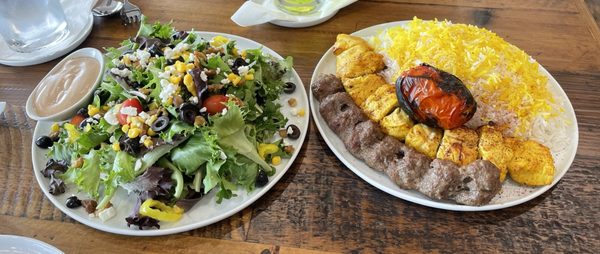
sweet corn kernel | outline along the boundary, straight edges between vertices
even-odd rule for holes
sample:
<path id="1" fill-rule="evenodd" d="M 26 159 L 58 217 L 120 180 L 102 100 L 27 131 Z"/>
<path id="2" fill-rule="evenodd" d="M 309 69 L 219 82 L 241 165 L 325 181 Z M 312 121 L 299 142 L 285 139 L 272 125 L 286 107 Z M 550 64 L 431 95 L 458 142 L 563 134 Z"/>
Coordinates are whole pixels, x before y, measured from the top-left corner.
<path id="1" fill-rule="evenodd" d="M 247 55 L 247 54 L 246 50 L 242 50 L 241 55 L 241 57 L 245 59 Z"/>
<path id="2" fill-rule="evenodd" d="M 130 127 L 127 123 L 125 126 L 124 124 L 121 128 L 121 130 L 124 132 L 122 133 L 127 133 L 129 131 Z"/>
<path id="3" fill-rule="evenodd" d="M 139 128 L 131 128 L 127 133 L 128 137 L 132 139 L 135 138 L 136 138 L 140 135 L 141 131 Z"/>
<path id="4" fill-rule="evenodd" d="M 186 70 L 190 70 L 195 68 L 195 65 L 193 63 L 189 63 L 185 65 L 186 69 Z"/>
<path id="5" fill-rule="evenodd" d="M 123 56 L 122 60 L 125 65 L 131 65 L 131 62 L 128 55 L 127 54 Z"/>
<path id="6" fill-rule="evenodd" d="M 183 79 L 183 82 L 187 89 L 193 96 L 197 96 L 197 93 L 195 85 L 193 81 L 193 79 L 192 77 L 189 73 L 185 75 Z"/>
<path id="7" fill-rule="evenodd" d="M 254 80 L 254 75 L 250 73 L 248 74 L 246 74 L 244 78 L 246 79 L 244 80 Z"/>
<path id="8" fill-rule="evenodd" d="M 131 127 L 138 128 L 142 128 L 144 124 L 144 120 L 141 117 L 137 116 L 136 117 L 132 117 L 130 118 L 131 122 L 131 124 L 130 122 Z"/>
<path id="9" fill-rule="evenodd" d="M 102 106 L 102 110 L 104 111 L 108 111 L 110 108 L 111 107 L 107 105 L 103 105 L 105 106 Z"/>
<path id="10" fill-rule="evenodd" d="M 239 54 L 238 49 L 237 48 L 233 48 L 232 53 L 234 56 L 238 56 Z"/>
<path id="11" fill-rule="evenodd" d="M 174 75 L 170 77 L 169 80 L 172 83 L 176 85 L 178 85 L 182 79 L 180 76 L 176 76 Z"/>
<path id="12" fill-rule="evenodd" d="M 186 69 L 185 63 L 184 63 L 180 61 L 176 61 L 174 65 L 177 72 L 183 73 L 187 70 Z"/>
<path id="13" fill-rule="evenodd" d="M 115 151 L 119 151 L 121 150 L 120 145 L 118 142 L 112 144 L 112 149 Z"/>
<path id="14" fill-rule="evenodd" d="M 146 124 L 150 126 L 155 122 L 158 116 L 156 115 L 151 115 L 153 116 L 149 116 L 151 117 L 145 121 Z"/>
<path id="15" fill-rule="evenodd" d="M 210 43 L 211 46 L 215 47 L 219 47 L 224 45 L 230 40 L 226 38 L 226 37 L 218 35 L 218 36 L 213 37 L 212 41 Z"/>
<path id="16" fill-rule="evenodd" d="M 89 104 L 91 105 L 88 105 L 88 114 L 89 116 L 93 116 L 99 113 L 99 109 L 93 105 Z"/>
<path id="17" fill-rule="evenodd" d="M 166 100 L 165 105 L 167 106 L 172 105 L 173 101 L 173 97 L 170 97 Z"/>
<path id="18" fill-rule="evenodd" d="M 156 101 L 154 101 L 148 105 L 149 109 L 150 110 L 154 110 L 158 108 L 158 103 L 157 105 Z"/>
<path id="19" fill-rule="evenodd" d="M 150 127 L 147 131 L 147 135 L 151 136 L 155 136 L 156 135 L 156 131 L 155 133 Z"/>
<path id="20" fill-rule="evenodd" d="M 297 114 L 299 117 L 303 117 L 305 114 L 305 110 L 304 109 L 300 109 Z"/>
<path id="21" fill-rule="evenodd" d="M 152 147 L 153 146 L 153 142 L 151 138 L 146 138 L 143 142 L 144 146 L 148 148 Z"/>
<path id="22" fill-rule="evenodd" d="M 241 81 L 241 77 L 233 73 L 229 73 L 227 77 L 232 83 L 233 85 L 237 85 Z"/>
<path id="23" fill-rule="evenodd" d="M 271 161 L 271 164 L 275 166 L 279 165 L 281 162 L 281 157 L 279 156 L 274 156 Z"/>
<path id="24" fill-rule="evenodd" d="M 58 123 L 53 123 L 51 127 L 51 132 L 58 132 L 60 129 L 60 127 Z"/>

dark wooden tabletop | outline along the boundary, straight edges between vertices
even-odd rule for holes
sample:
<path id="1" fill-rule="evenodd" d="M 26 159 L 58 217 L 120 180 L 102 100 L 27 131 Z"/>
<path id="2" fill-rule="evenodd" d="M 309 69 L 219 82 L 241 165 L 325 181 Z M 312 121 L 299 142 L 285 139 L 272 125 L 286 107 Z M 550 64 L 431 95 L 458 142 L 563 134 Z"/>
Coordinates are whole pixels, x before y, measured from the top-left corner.
<path id="1" fill-rule="evenodd" d="M 195 0 L 163 1 L 134 1 L 151 20 L 173 21 L 176 28 L 224 32 L 249 38 L 265 45 L 281 54 L 294 56 L 295 68 L 308 88 L 313 69 L 323 54 L 333 43 L 338 33 L 348 33 L 377 24 L 414 18 L 450 20 L 456 23 L 468 23 L 489 29 L 534 57 L 556 78 L 572 102 L 579 124 L 579 145 L 575 161 L 560 182 L 544 194 L 524 204 L 496 211 L 484 212 L 454 212 L 425 207 L 396 198 L 368 184 L 347 168 L 330 150 L 313 123 L 296 162 L 278 183 L 264 196 L 241 212 L 214 224 L 188 232 L 160 237 L 132 237 L 106 233 L 78 223 L 55 208 L 43 194 L 34 178 L 31 159 L 31 138 L 36 122 L 27 118 L 24 108 L 27 97 L 38 82 L 59 60 L 27 67 L 11 67 L 0 65 L 0 100 L 8 103 L 7 110 L 0 115 L 0 233 L 32 237 L 49 243 L 68 253 L 97 252 L 195 253 L 199 252 L 252 253 L 370 252 L 390 253 L 401 252 L 530 252 L 539 253 L 568 252 L 598 252 L 600 245 L 600 32 L 593 15 L 598 13 L 598 0 L 575 0 L 567 1 L 541 0 L 522 1 L 410 0 L 383 1 L 377 0 L 359 1 L 343 9 L 329 21 L 313 27 L 297 29 L 285 28 L 267 24 L 244 28 L 234 24 L 229 18 L 243 1 Z M 95 18 L 92 32 L 80 47 L 102 47 L 113 46 L 136 33 L 138 26 L 122 26 L 118 17 Z"/>

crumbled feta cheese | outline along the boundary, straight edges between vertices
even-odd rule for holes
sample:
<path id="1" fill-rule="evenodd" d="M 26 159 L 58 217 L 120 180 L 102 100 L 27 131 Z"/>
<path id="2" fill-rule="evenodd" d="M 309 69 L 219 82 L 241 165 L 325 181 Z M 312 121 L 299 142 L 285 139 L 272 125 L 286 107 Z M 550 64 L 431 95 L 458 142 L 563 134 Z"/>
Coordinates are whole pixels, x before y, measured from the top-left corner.
<path id="1" fill-rule="evenodd" d="M 176 68 L 172 65 L 167 66 L 165 67 L 165 71 L 171 73 L 177 70 L 176 69 Z"/>
<path id="2" fill-rule="evenodd" d="M 118 124 L 118 120 L 116 117 L 117 110 L 114 108 L 110 108 L 112 109 L 108 110 L 106 114 L 104 114 L 104 118 L 108 124 L 114 125 Z"/>
<path id="3" fill-rule="evenodd" d="M 189 98 L 189 101 L 193 103 L 194 104 L 198 104 L 199 100 L 198 102 L 198 97 L 194 96 L 193 96 Z"/>
<path id="4" fill-rule="evenodd" d="M 201 113 L 203 113 L 207 111 L 207 108 L 206 107 L 202 107 L 200 110 Z"/>
<path id="5" fill-rule="evenodd" d="M 130 77 L 128 76 L 132 75 L 132 74 L 130 70 L 126 68 L 122 69 L 123 70 L 116 68 L 111 68 L 110 72 L 120 77 L 125 78 Z"/>
<path id="6" fill-rule="evenodd" d="M 200 77 L 202 81 L 207 82 L 208 77 L 207 76 L 205 72 L 203 70 L 200 74 Z"/>
<path id="7" fill-rule="evenodd" d="M 107 174 L 103 172 L 102 171 L 99 175 L 99 179 L 101 180 L 105 180 L 108 179 L 108 174 Z"/>
<path id="8" fill-rule="evenodd" d="M 234 62 L 234 60 L 232 59 L 228 59 L 227 62 L 228 65 L 233 66 Z"/>
<path id="9" fill-rule="evenodd" d="M 93 117 L 93 119 L 100 119 L 102 116 L 99 114 L 95 114 Z"/>
<path id="10" fill-rule="evenodd" d="M 210 53 L 206 55 L 207 60 L 208 60 L 216 56 L 216 54 L 214 53 Z"/>
<path id="11" fill-rule="evenodd" d="M 109 138 L 109 142 L 111 143 L 115 143 L 117 141 L 115 137 L 116 136 L 112 136 Z"/>
<path id="12" fill-rule="evenodd" d="M 141 111 L 143 112 L 139 113 L 139 115 L 144 121 L 150 118 L 150 115 L 148 113 Z"/>
<path id="13" fill-rule="evenodd" d="M 177 44 L 173 50 L 174 51 L 179 54 L 180 53 L 189 49 L 190 45 L 186 43 L 180 43 L 178 44 Z"/>
<path id="14" fill-rule="evenodd" d="M 220 113 L 223 115 L 224 115 L 228 112 L 227 108 L 223 108 L 222 112 Z"/>
<path id="15" fill-rule="evenodd" d="M 129 54 L 125 54 L 124 57 L 127 57 L 130 61 L 134 62 L 139 60 L 135 53 L 133 54 L 127 53 Z"/>
<path id="16" fill-rule="evenodd" d="M 136 116 L 137 114 L 137 109 L 136 107 L 128 106 L 127 107 L 123 107 L 120 109 L 120 113 L 124 115 L 131 116 Z"/>
<path id="17" fill-rule="evenodd" d="M 194 62 L 196 58 L 194 54 L 190 54 L 188 59 L 188 63 L 192 63 Z"/>
<path id="18" fill-rule="evenodd" d="M 163 79 L 162 81 L 161 79 L 161 87 L 162 89 L 159 95 L 160 99 L 161 97 L 162 102 L 165 102 L 176 93 L 177 89 L 177 86 L 173 84 L 168 81 Z"/>
<path id="19" fill-rule="evenodd" d="M 246 58 L 245 61 L 247 63 L 251 62 L 250 61 L 250 59 Z"/>
<path id="20" fill-rule="evenodd" d="M 239 76 L 243 76 L 242 77 L 246 75 L 247 73 L 248 75 L 249 67 L 247 66 L 241 66 L 237 68 L 239 75 Z"/>
<path id="21" fill-rule="evenodd" d="M 220 153 L 220 157 L 222 160 L 226 160 L 227 158 L 226 154 L 221 150 Z"/>
<path id="22" fill-rule="evenodd" d="M 166 47 L 164 50 L 164 57 L 167 59 L 172 59 L 175 54 L 174 50 L 169 47 Z"/>
<path id="23" fill-rule="evenodd" d="M 167 71 L 163 72 L 159 72 L 158 74 L 158 77 L 161 79 L 169 79 L 171 75 L 171 72 Z"/>
<path id="24" fill-rule="evenodd" d="M 98 213 L 98 217 L 104 222 L 116 216 L 116 210 L 115 208 L 111 206 L 102 210 Z"/>
<path id="25" fill-rule="evenodd" d="M 287 134 L 290 135 L 294 132 L 293 131 L 292 128 L 286 128 Z"/>
<path id="26" fill-rule="evenodd" d="M 117 103 L 115 101 L 111 101 L 107 103 L 107 106 L 112 107 Z"/>
<path id="27" fill-rule="evenodd" d="M 230 82 L 231 81 L 227 78 L 225 78 L 221 80 L 220 83 L 226 85 L 224 84 L 229 84 Z"/>
<path id="28" fill-rule="evenodd" d="M 138 49 L 135 53 L 135 54 L 139 60 L 140 65 L 144 68 L 148 65 L 148 62 L 151 55 L 148 51 Z"/>
<path id="29" fill-rule="evenodd" d="M 293 116 L 297 116 L 298 114 L 298 109 L 294 108 L 292 108 L 291 110 L 290 108 L 290 112 Z"/>
<path id="30" fill-rule="evenodd" d="M 218 74 L 222 71 L 221 70 L 218 66 L 216 69 L 216 74 Z"/>

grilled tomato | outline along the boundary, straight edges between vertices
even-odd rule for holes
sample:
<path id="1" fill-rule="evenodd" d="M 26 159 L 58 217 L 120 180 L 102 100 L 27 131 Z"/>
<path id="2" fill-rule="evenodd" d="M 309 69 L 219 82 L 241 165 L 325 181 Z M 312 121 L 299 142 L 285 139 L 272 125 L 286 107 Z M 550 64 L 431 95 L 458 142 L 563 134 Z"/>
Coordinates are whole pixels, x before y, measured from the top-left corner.
<path id="1" fill-rule="evenodd" d="M 433 127 L 439 127 L 445 129 L 452 129 L 461 126 L 472 118 L 477 108 L 476 102 L 470 92 L 458 77 L 424 63 L 402 73 L 396 82 L 396 94 L 400 105 L 405 112 L 414 120 Z"/>

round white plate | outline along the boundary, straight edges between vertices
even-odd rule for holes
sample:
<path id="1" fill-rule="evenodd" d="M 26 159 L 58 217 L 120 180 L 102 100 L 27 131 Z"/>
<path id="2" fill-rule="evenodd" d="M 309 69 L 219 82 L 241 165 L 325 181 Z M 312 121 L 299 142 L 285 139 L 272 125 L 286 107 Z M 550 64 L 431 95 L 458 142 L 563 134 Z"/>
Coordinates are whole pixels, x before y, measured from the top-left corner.
<path id="1" fill-rule="evenodd" d="M 186 212 L 180 221 L 171 223 L 165 222 L 160 222 L 160 229 L 138 230 L 135 224 L 128 228 L 125 219 L 131 213 L 136 200 L 136 196 L 128 196 L 126 191 L 119 189 L 117 193 L 111 202 L 117 210 L 117 216 L 103 223 L 99 218 L 90 218 L 83 208 L 70 209 L 65 206 L 66 199 L 72 195 L 76 195 L 83 199 L 86 194 L 78 193 L 76 187 L 72 185 L 67 185 L 67 191 L 63 194 L 57 196 L 51 195 L 48 191 L 49 179 L 44 177 L 40 172 L 44 167 L 47 160 L 45 156 L 48 150 L 38 148 L 34 142 L 37 137 L 48 134 L 52 122 L 38 122 L 34 131 L 32 143 L 32 159 L 35 176 L 42 190 L 49 200 L 63 212 L 72 218 L 88 226 L 107 232 L 126 235 L 148 236 L 172 234 L 191 230 L 217 222 L 234 214 L 251 204 L 273 187 L 290 167 L 300 151 L 307 132 L 309 121 L 309 113 L 301 117 L 291 115 L 287 100 L 294 97 L 298 103 L 295 108 L 308 110 L 308 98 L 301 80 L 296 71 L 292 70 L 289 80 L 297 85 L 296 91 L 291 94 L 282 94 L 280 100 L 284 116 L 288 118 L 288 124 L 296 124 L 301 131 L 300 139 L 294 140 L 286 139 L 286 142 L 294 146 L 295 150 L 290 159 L 283 159 L 281 164 L 276 167 L 276 173 L 270 177 L 267 185 L 248 193 L 242 188 L 238 189 L 237 196 L 217 204 L 214 190 L 205 196 L 190 210 Z M 263 52 L 281 59 L 280 55 L 267 47 L 254 41 L 238 36 L 220 33 L 208 32 L 197 32 L 202 38 L 209 39 L 215 36 L 220 35 L 235 40 L 238 49 L 252 49 L 262 47 Z"/>
<path id="2" fill-rule="evenodd" d="M 319 103 L 310 92 L 310 106 L 316 125 L 325 141 L 339 159 L 356 174 L 368 183 L 385 192 L 405 200 L 426 206 L 442 209 L 458 211 L 483 211 L 500 209 L 517 205 L 528 201 L 542 194 L 558 182 L 566 173 L 574 159 L 578 143 L 578 127 L 573 108 L 567 96 L 557 82 L 544 68 L 540 67 L 543 74 L 547 76 L 549 89 L 557 96 L 557 101 L 563 101 L 565 118 L 573 123 L 566 128 L 569 144 L 567 148 L 555 158 L 556 169 L 553 184 L 536 188 L 519 185 L 509 180 L 505 181 L 502 190 L 489 204 L 482 206 L 472 206 L 460 205 L 450 201 L 434 200 L 416 191 L 401 189 L 385 174 L 369 168 L 364 162 L 351 155 L 337 135 L 331 130 L 319 113 Z M 311 80 L 311 84 L 315 82 L 318 75 L 322 73 L 335 73 L 336 58 L 333 54 L 333 50 L 331 47 L 320 60 L 316 67 Z M 410 21 L 401 21 L 382 24 L 363 29 L 352 34 L 361 37 L 370 37 L 388 27 L 401 26 L 406 24 Z"/>
<path id="3" fill-rule="evenodd" d="M 26 253 L 47 254 L 63 254 L 63 252 L 53 246 L 41 241 L 31 238 L 21 236 L 11 235 L 0 235 L 0 253 L 7 254 L 22 254 Z"/>
<path id="4" fill-rule="evenodd" d="M 93 20 L 93 16 L 90 10 L 90 1 L 83 2 L 78 0 L 60 0 L 62 6 L 68 23 L 69 34 L 61 41 L 51 46 L 29 53 L 22 53 L 11 50 L 8 46 L 5 41 L 0 39 L 0 64 L 12 66 L 26 66 L 38 64 L 53 60 L 71 51 L 81 44 L 87 37 L 92 30 Z"/>

